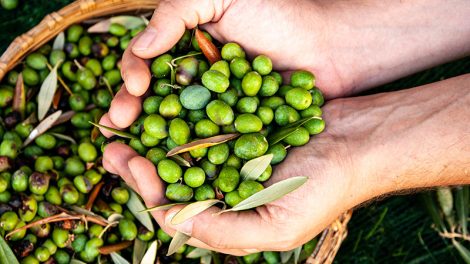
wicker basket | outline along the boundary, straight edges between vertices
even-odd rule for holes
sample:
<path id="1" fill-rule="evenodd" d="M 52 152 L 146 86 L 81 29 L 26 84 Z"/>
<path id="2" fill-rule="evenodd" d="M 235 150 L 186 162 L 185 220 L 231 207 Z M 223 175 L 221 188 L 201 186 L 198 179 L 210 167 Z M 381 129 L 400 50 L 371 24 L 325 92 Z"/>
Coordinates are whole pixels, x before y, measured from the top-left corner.
<path id="1" fill-rule="evenodd" d="M 0 58 L 0 80 L 4 77 L 6 73 L 20 63 L 25 56 L 43 45 L 53 38 L 72 24 L 93 18 L 124 13 L 140 13 L 152 11 L 157 7 L 159 0 L 78 0 L 58 11 L 48 15 L 36 26 L 26 33 L 16 38 L 7 49 Z M 307 259 L 306 263 L 313 264 L 331 264 L 340 246 L 347 234 L 347 224 L 351 217 L 352 212 L 348 211 L 332 223 L 322 234 L 319 242 L 313 254 Z"/>

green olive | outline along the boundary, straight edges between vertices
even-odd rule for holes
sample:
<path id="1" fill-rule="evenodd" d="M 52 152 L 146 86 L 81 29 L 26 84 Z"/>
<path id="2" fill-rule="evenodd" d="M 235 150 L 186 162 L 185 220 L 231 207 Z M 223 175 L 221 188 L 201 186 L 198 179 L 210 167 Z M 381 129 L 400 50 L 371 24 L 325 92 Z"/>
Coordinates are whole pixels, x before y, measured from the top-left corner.
<path id="1" fill-rule="evenodd" d="M 312 103 L 312 96 L 310 92 L 302 88 L 293 88 L 286 93 L 286 102 L 291 106 L 297 110 L 303 110 L 308 108 Z"/>
<path id="2" fill-rule="evenodd" d="M 260 118 L 253 114 L 251 114 L 246 113 L 244 114 L 238 115 L 234 122 L 236 130 L 241 133 L 248 133 L 259 132 L 262 128 L 263 124 Z"/>
<path id="3" fill-rule="evenodd" d="M 279 88 L 279 84 L 276 79 L 272 76 L 267 75 L 269 76 L 264 76 L 263 79 L 262 85 L 259 92 L 259 95 L 266 97 L 267 96 L 271 96 L 275 95 Z"/>
<path id="4" fill-rule="evenodd" d="M 309 133 L 307 129 L 303 127 L 299 127 L 298 129 L 286 137 L 284 140 L 285 143 L 292 146 L 302 146 L 309 142 L 310 137 Z"/>
<path id="5" fill-rule="evenodd" d="M 33 69 L 38 70 L 42 70 L 47 68 L 48 59 L 42 54 L 35 52 L 36 53 L 32 53 L 26 57 L 26 64 Z"/>
<path id="6" fill-rule="evenodd" d="M 276 123 L 280 126 L 284 126 L 299 120 L 300 119 L 300 115 L 295 109 L 291 107 L 286 105 L 282 105 L 277 108 L 275 112 L 275 119 Z"/>
<path id="7" fill-rule="evenodd" d="M 208 119 L 202 119 L 195 124 L 195 128 L 194 129 L 197 136 L 201 138 L 205 138 L 215 136 L 219 134 L 220 130 L 219 126 L 210 120 Z"/>
<path id="8" fill-rule="evenodd" d="M 322 116 L 322 112 L 321 108 L 317 105 L 312 105 L 307 108 L 301 111 L 300 114 L 302 118 L 314 116 L 316 117 L 320 117 Z"/>
<path id="9" fill-rule="evenodd" d="M 58 248 L 63 248 L 67 246 L 67 242 L 69 239 L 69 233 L 68 231 L 58 227 L 55 227 L 53 231 L 52 232 L 52 239 Z"/>
<path id="10" fill-rule="evenodd" d="M 265 137 L 259 133 L 252 133 L 248 134 L 244 134 L 237 139 L 235 144 L 234 151 L 235 155 L 243 159 L 248 160 L 261 156 L 267 151 L 268 147 L 268 143 Z"/>
<path id="11" fill-rule="evenodd" d="M 237 188 L 240 178 L 240 176 L 238 170 L 232 167 L 226 166 L 227 167 L 223 167 L 219 174 L 218 179 L 218 186 L 222 192 L 231 192 Z"/>
<path id="12" fill-rule="evenodd" d="M 97 151 L 95 147 L 92 143 L 84 142 L 85 143 L 81 143 L 78 148 L 78 154 L 81 159 L 85 162 L 91 162 L 95 161 L 98 156 L 98 155 Z"/>
<path id="13" fill-rule="evenodd" d="M 216 165 L 219 165 L 224 163 L 227 159 L 229 155 L 229 147 L 227 143 L 223 143 L 210 147 L 207 155 L 210 162 Z"/>
<path id="14" fill-rule="evenodd" d="M 213 70 L 218 71 L 222 73 L 228 78 L 230 78 L 230 68 L 228 62 L 223 60 L 220 60 L 211 65 L 210 70 Z"/>
<path id="15" fill-rule="evenodd" d="M 133 240 L 136 238 L 137 234 L 137 227 L 133 221 L 125 218 L 119 221 L 119 231 L 123 240 Z"/>
<path id="16" fill-rule="evenodd" d="M 111 23 L 110 27 L 109 28 L 109 33 L 113 34 L 113 35 L 121 37 L 127 34 L 127 29 L 123 25 L 116 23 Z"/>
<path id="17" fill-rule="evenodd" d="M 231 107 L 224 102 L 220 100 L 214 100 L 208 104 L 206 108 L 206 111 L 207 115 L 215 124 L 220 125 L 228 125 L 232 123 L 234 119 L 234 113 Z"/>
<path id="18" fill-rule="evenodd" d="M 177 202 L 186 202 L 190 200 L 193 196 L 193 189 L 185 185 L 178 183 L 172 183 L 167 186 L 165 195 L 169 200 Z"/>
<path id="19" fill-rule="evenodd" d="M 165 158 L 166 158 L 166 153 L 163 149 L 156 147 L 148 150 L 146 154 L 146 158 L 150 160 L 155 165 L 156 165 L 162 160 Z"/>
<path id="20" fill-rule="evenodd" d="M 231 61 L 236 58 L 245 58 L 245 56 L 246 56 L 244 51 L 239 44 L 232 42 L 228 43 L 227 43 L 222 47 L 221 54 L 222 58 L 227 61 Z"/>
<path id="21" fill-rule="evenodd" d="M 205 179 L 205 173 L 203 169 L 199 167 L 190 167 L 185 171 L 184 176 L 184 181 L 189 187 L 196 188 L 200 186 L 204 183 Z"/>
<path id="22" fill-rule="evenodd" d="M 211 98 L 211 94 L 209 90 L 206 88 L 200 85 L 192 85 L 183 89 L 181 93 L 179 98 L 181 103 L 186 109 L 193 110 L 197 110 L 205 108 L 208 103 L 209 103 Z"/>
<path id="23" fill-rule="evenodd" d="M 238 112 L 243 113 L 255 113 L 258 107 L 259 103 L 259 99 L 256 97 L 243 97 L 239 99 L 236 105 Z"/>
<path id="24" fill-rule="evenodd" d="M 256 96 L 261 88 L 262 84 L 262 78 L 258 72 L 252 71 L 250 72 L 249 72 L 243 77 L 242 82 L 242 89 L 246 96 Z"/>
<path id="25" fill-rule="evenodd" d="M 146 98 L 143 103 L 143 109 L 146 114 L 153 114 L 158 113 L 159 107 L 162 101 L 163 101 L 163 97 L 159 96 L 150 96 Z"/>
<path id="26" fill-rule="evenodd" d="M 194 196 L 195 200 L 200 201 L 202 201 L 215 198 L 215 192 L 212 186 L 208 184 L 204 184 L 196 188 Z"/>
<path id="27" fill-rule="evenodd" d="M 165 97 L 161 103 L 159 109 L 159 114 L 164 117 L 169 119 L 177 117 L 182 109 L 182 106 L 179 100 L 179 99 L 178 95 L 174 94 L 170 94 Z"/>
<path id="28" fill-rule="evenodd" d="M 313 119 L 304 124 L 304 126 L 307 130 L 310 135 L 315 135 L 321 133 L 325 128 L 325 124 L 324 120 L 320 119 Z"/>
<path id="29" fill-rule="evenodd" d="M 182 170 L 180 166 L 174 161 L 169 159 L 163 159 L 158 163 L 157 168 L 158 174 L 165 182 L 170 183 L 175 183 L 181 178 L 182 174 Z"/>
<path id="30" fill-rule="evenodd" d="M 264 55 L 260 55 L 256 57 L 255 57 L 252 63 L 253 67 L 253 69 L 262 75 L 266 75 L 270 73 L 272 70 L 272 62 L 270 58 Z"/>
<path id="31" fill-rule="evenodd" d="M 233 207 L 235 206 L 243 200 L 244 199 L 240 197 L 238 190 L 236 190 L 226 193 L 224 199 L 225 199 L 225 203 L 231 207 Z"/>
<path id="32" fill-rule="evenodd" d="M 157 78 L 161 78 L 165 77 L 169 75 L 171 70 L 170 63 L 173 58 L 171 55 L 167 54 L 163 54 L 158 57 L 152 62 L 151 67 L 151 71 L 153 75 Z"/>
<path id="33" fill-rule="evenodd" d="M 307 71 L 301 70 L 292 73 L 291 78 L 291 82 L 292 86 L 297 87 L 304 88 L 302 89 L 308 90 L 312 89 L 315 85 L 315 76 L 311 73 Z"/>
<path id="34" fill-rule="evenodd" d="M 151 136 L 161 139 L 162 139 L 168 136 L 168 133 L 166 125 L 166 120 L 161 116 L 157 114 L 152 114 L 148 116 L 147 116 L 143 122 L 143 126 L 146 133 L 147 133 Z"/>
<path id="35" fill-rule="evenodd" d="M 228 77 L 222 73 L 218 71 L 214 70 L 207 70 L 202 76 L 202 82 L 205 87 L 214 92 L 218 93 L 222 93 L 226 91 L 229 86 L 230 83 Z"/>

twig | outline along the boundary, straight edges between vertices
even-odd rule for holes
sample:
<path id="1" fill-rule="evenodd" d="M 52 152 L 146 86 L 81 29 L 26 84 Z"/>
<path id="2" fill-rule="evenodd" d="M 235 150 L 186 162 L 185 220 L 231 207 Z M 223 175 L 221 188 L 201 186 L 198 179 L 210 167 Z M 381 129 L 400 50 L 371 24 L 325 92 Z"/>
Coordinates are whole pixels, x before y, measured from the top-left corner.
<path id="1" fill-rule="evenodd" d="M 442 237 L 451 239 L 458 238 L 468 241 L 470 241 L 470 236 L 461 234 L 460 233 L 448 232 L 439 232 L 439 235 Z"/>
<path id="2" fill-rule="evenodd" d="M 105 246 L 100 247 L 99 250 L 100 254 L 108 255 L 109 254 L 113 252 L 120 251 L 127 248 L 133 244 L 133 241 L 124 241 L 119 243 Z"/>

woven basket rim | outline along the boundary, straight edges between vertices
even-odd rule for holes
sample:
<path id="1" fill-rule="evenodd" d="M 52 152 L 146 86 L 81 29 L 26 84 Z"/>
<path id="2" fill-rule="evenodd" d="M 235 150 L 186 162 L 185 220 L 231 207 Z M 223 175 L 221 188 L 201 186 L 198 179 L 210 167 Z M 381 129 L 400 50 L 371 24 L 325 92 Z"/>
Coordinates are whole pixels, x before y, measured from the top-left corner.
<path id="1" fill-rule="evenodd" d="M 0 82 L 6 74 L 23 60 L 26 55 L 43 45 L 72 24 L 77 23 L 93 18 L 103 17 L 132 12 L 136 13 L 153 11 L 157 7 L 159 0 L 78 0 L 64 7 L 58 11 L 46 15 L 40 23 L 25 33 L 15 38 L 5 51 L 0 58 Z M 335 256 L 338 251 L 341 244 L 347 236 L 347 224 L 352 216 L 352 211 L 347 211 L 339 217 L 327 228 L 322 233 L 314 252 L 305 262 L 309 264 L 327 264 L 332 263 Z"/>

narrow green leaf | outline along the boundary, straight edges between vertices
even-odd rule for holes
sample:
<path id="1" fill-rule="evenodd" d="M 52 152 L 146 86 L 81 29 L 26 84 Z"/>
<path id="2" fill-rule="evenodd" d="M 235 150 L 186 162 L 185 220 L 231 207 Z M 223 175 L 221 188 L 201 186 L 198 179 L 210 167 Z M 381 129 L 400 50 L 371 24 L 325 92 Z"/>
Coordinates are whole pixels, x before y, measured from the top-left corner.
<path id="1" fill-rule="evenodd" d="M 302 248 L 302 246 L 300 246 L 294 249 L 294 263 L 296 264 L 298 263 Z"/>
<path id="2" fill-rule="evenodd" d="M 468 209 L 468 203 L 467 205 L 468 197 L 468 186 L 460 186 L 456 188 L 456 193 L 455 206 L 458 220 L 460 224 L 460 226 L 462 230 L 462 234 L 467 237 L 468 231 L 467 225 Z"/>
<path id="3" fill-rule="evenodd" d="M 146 209 L 140 212 L 162 211 L 167 210 L 168 210 L 177 205 L 188 204 L 186 203 L 169 203 L 171 204 L 166 204 L 153 207 Z"/>
<path id="4" fill-rule="evenodd" d="M 311 116 L 310 117 L 306 117 L 301 119 L 286 126 L 284 127 L 290 128 L 294 127 L 295 128 L 299 127 L 303 125 L 309 121 L 313 119 L 317 119 L 322 120 L 322 118 L 321 117 Z"/>
<path id="5" fill-rule="evenodd" d="M 436 191 L 437 197 L 440 207 L 443 212 L 445 216 L 449 216 L 452 214 L 453 206 L 453 198 L 451 189 L 448 187 L 438 187 Z"/>
<path id="6" fill-rule="evenodd" d="M 56 123 L 57 119 L 61 116 L 62 112 L 61 110 L 55 112 L 49 116 L 39 123 L 37 127 L 33 129 L 25 141 L 24 140 L 23 147 L 24 147 L 31 143 L 34 139 L 42 134 L 52 127 Z"/>
<path id="7" fill-rule="evenodd" d="M 57 63 L 50 72 L 42 84 L 39 91 L 37 101 L 38 99 L 38 120 L 43 120 L 48 111 L 52 103 L 54 95 L 57 89 L 58 83 L 58 77 L 57 70 L 60 63 Z"/>
<path id="8" fill-rule="evenodd" d="M 177 231 L 175 234 L 175 235 L 171 241 L 168 249 L 167 256 L 169 256 L 173 254 L 191 238 L 191 237 L 183 233 Z"/>
<path id="9" fill-rule="evenodd" d="M 243 178 L 243 180 L 257 180 L 263 173 L 270 164 L 270 163 L 273 158 L 273 154 L 267 154 L 254 159 L 248 161 L 241 169 L 240 174 Z"/>
<path id="10" fill-rule="evenodd" d="M 123 25 L 126 28 L 131 30 L 140 26 L 145 26 L 145 22 L 141 17 L 131 16 L 127 16 L 123 15 L 125 16 L 117 16 L 106 19 L 99 22 L 88 28 L 88 32 L 91 33 L 108 33 L 111 24 L 115 23 Z"/>
<path id="11" fill-rule="evenodd" d="M 168 152 L 166 156 L 169 157 L 173 155 L 178 154 L 185 152 L 189 152 L 189 151 L 203 148 L 207 148 L 213 146 L 226 142 L 235 138 L 239 136 L 241 134 L 222 134 L 224 135 L 219 135 L 194 141 L 180 146 L 178 146 L 169 151 Z"/>
<path id="12" fill-rule="evenodd" d="M 453 239 L 452 242 L 455 247 L 461 256 L 465 263 L 470 264 L 470 252 L 467 248 L 457 241 Z"/>
<path id="13" fill-rule="evenodd" d="M 133 253 L 133 257 L 132 264 L 141 264 L 141 262 L 145 254 L 145 251 L 147 247 L 147 243 L 139 239 L 135 239 L 134 242 Z"/>
<path id="14" fill-rule="evenodd" d="M 439 231 L 442 232 L 446 231 L 446 227 L 444 223 L 444 222 L 440 216 L 438 208 L 432 197 L 432 193 L 430 192 L 426 192 L 421 195 L 422 198 L 425 206 L 433 221 Z"/>
<path id="15" fill-rule="evenodd" d="M 212 256 L 211 251 L 207 249 L 199 248 L 195 248 L 186 255 L 187 258 L 194 259 L 200 258 L 206 256 Z"/>
<path id="16" fill-rule="evenodd" d="M 269 136 L 268 139 L 269 145 L 273 145 L 281 141 L 287 137 L 288 136 L 297 131 L 300 128 L 295 127 L 292 127 L 288 128 L 283 128 Z"/>
<path id="17" fill-rule="evenodd" d="M 154 232 L 154 228 L 153 226 L 151 217 L 149 213 L 143 211 L 146 209 L 143 203 L 135 192 L 129 189 L 130 195 L 130 197 L 126 205 L 131 212 L 149 231 Z"/>
<path id="18" fill-rule="evenodd" d="M 219 212 L 221 213 L 231 211 L 236 211 L 245 210 L 253 208 L 272 202 L 297 189 L 303 185 L 308 179 L 308 177 L 302 176 L 298 176 L 296 177 L 292 177 L 276 183 L 263 190 L 260 191 L 247 198 L 232 208 Z"/>
<path id="19" fill-rule="evenodd" d="M 185 159 L 179 155 L 174 155 L 168 158 L 170 158 L 171 159 L 177 163 L 178 163 L 178 165 L 186 167 L 191 167 L 191 164 Z"/>
<path id="20" fill-rule="evenodd" d="M 52 48 L 54 50 L 62 50 L 64 49 L 65 41 L 65 36 L 64 32 L 62 32 L 58 34 L 54 40 Z"/>
<path id="21" fill-rule="evenodd" d="M 154 241 L 153 241 L 142 259 L 141 264 L 154 264 L 156 259 L 158 246 L 158 241 L 156 240 Z"/>
<path id="22" fill-rule="evenodd" d="M 74 138 L 71 137 L 67 135 L 56 133 L 50 133 L 50 134 L 59 139 L 65 140 L 71 142 L 73 144 L 77 144 Z"/>
<path id="23" fill-rule="evenodd" d="M 212 262 L 212 255 L 205 255 L 207 256 L 202 256 L 200 260 L 200 264 L 211 264 Z"/>
<path id="24" fill-rule="evenodd" d="M 2 235 L 0 235 L 0 263 L 19 264 L 19 262 L 12 250 L 9 246 L 4 239 Z"/>
<path id="25" fill-rule="evenodd" d="M 111 252 L 113 253 L 110 253 L 111 258 L 115 264 L 130 264 L 129 261 L 128 261 L 119 254 L 115 252 Z"/>
<path id="26" fill-rule="evenodd" d="M 133 134 L 122 131 L 106 126 L 96 123 L 90 121 L 88 122 L 95 126 L 97 126 L 96 127 L 104 129 L 118 136 L 125 138 L 133 139 L 137 139 L 138 138 L 134 135 Z"/>
<path id="27" fill-rule="evenodd" d="M 72 259 L 71 261 L 70 259 L 70 264 L 87 264 L 84 262 L 76 259 Z"/>
<path id="28" fill-rule="evenodd" d="M 282 263 L 287 263 L 292 256 L 294 252 L 294 250 L 289 250 L 291 251 L 286 251 L 280 252 L 281 262 Z"/>
<path id="29" fill-rule="evenodd" d="M 210 199 L 208 200 L 200 201 L 191 203 L 186 206 L 182 209 L 176 214 L 175 214 L 171 220 L 172 225 L 178 225 L 195 216 L 209 208 L 218 203 L 224 203 L 223 201 L 216 199 Z"/>

